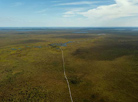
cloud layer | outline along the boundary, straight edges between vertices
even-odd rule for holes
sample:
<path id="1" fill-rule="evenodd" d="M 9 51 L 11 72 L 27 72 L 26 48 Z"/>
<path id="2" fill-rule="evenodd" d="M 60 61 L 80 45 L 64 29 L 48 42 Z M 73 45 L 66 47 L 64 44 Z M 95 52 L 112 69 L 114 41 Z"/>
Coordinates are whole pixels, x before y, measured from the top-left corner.
<path id="1" fill-rule="evenodd" d="M 105 19 L 103 20 L 109 19 L 113 19 L 123 17 L 138 16 L 138 0 L 115 0 L 116 4 L 109 5 L 105 6 L 100 6 L 94 9 L 89 10 L 86 12 L 79 13 L 82 14 L 84 16 L 89 18 L 92 19 L 96 18 L 97 19 Z"/>
<path id="2" fill-rule="evenodd" d="M 87 23 L 83 25 L 94 26 L 130 26 L 128 25 L 133 26 L 131 25 L 136 26 L 138 26 L 138 0 L 115 0 L 115 4 L 106 5 L 102 6 L 98 6 L 97 8 L 91 9 L 88 10 L 83 12 L 84 11 L 66 11 L 68 12 L 64 13 L 64 17 L 71 17 L 77 15 L 81 15 L 85 17 L 86 22 Z"/>

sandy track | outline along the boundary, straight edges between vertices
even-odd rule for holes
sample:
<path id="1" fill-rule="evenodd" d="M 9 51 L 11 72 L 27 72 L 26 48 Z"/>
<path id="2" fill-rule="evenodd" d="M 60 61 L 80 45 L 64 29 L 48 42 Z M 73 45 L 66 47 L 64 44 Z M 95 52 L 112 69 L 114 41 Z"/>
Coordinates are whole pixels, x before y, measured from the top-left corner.
<path id="1" fill-rule="evenodd" d="M 65 66 L 64 53 L 61 47 L 60 49 L 62 53 L 63 66 L 64 72 L 64 76 L 66 80 L 69 92 L 70 96 L 71 102 L 73 102 L 73 98 L 72 97 L 70 85 L 66 74 Z"/>

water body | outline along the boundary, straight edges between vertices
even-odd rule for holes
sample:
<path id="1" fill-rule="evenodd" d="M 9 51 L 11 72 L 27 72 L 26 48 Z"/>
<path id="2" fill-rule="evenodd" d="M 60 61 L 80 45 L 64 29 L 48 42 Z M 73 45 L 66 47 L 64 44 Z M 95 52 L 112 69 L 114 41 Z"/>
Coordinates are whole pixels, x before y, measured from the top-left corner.
<path id="1" fill-rule="evenodd" d="M 80 34 L 84 34 L 89 33 L 84 31 L 80 31 L 78 32 L 72 32 L 75 33 Z"/>
<path id="2" fill-rule="evenodd" d="M 73 41 L 69 41 L 65 43 L 55 43 L 49 45 L 54 47 L 55 46 L 60 46 L 67 47 L 67 44 L 72 43 L 73 43 Z"/>
<path id="3" fill-rule="evenodd" d="M 16 50 L 18 49 L 13 48 L 10 50 Z"/>

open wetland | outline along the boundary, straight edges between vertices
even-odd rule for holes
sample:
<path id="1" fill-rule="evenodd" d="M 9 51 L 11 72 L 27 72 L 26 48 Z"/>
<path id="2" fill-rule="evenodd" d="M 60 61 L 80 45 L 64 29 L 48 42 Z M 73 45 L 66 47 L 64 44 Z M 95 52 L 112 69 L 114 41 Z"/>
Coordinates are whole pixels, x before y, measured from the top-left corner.
<path id="1" fill-rule="evenodd" d="M 29 30 L 0 30 L 0 102 L 70 102 L 68 87 L 64 76 L 62 64 L 63 64 L 61 55 L 62 55 L 60 48 L 62 48 L 64 52 L 64 55 L 66 72 L 70 85 L 72 96 L 74 102 L 138 102 L 138 30 L 128 29 L 123 30 L 117 29 L 83 28 L 73 29 L 67 29 Z"/>

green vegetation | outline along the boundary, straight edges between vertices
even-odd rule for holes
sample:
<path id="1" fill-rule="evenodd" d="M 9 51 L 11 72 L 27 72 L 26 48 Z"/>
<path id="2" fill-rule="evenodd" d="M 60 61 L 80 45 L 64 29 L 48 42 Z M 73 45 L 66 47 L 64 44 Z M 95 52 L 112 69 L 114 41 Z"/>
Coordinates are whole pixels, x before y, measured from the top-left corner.
<path id="1" fill-rule="evenodd" d="M 74 42 L 67 44 L 67 47 L 63 47 L 66 67 L 66 72 L 71 86 L 72 94 L 74 102 L 138 102 L 138 35 L 131 35 L 131 33 L 124 34 L 124 33 L 100 35 L 91 32 L 87 34 L 73 34 L 65 30 L 55 30 L 57 31 L 23 32 L 0 32 L 0 102 L 70 102 L 67 84 L 64 78 L 62 65 L 61 52 L 58 46 L 49 46 L 50 44 L 57 43 L 65 43 L 70 41 Z"/>

